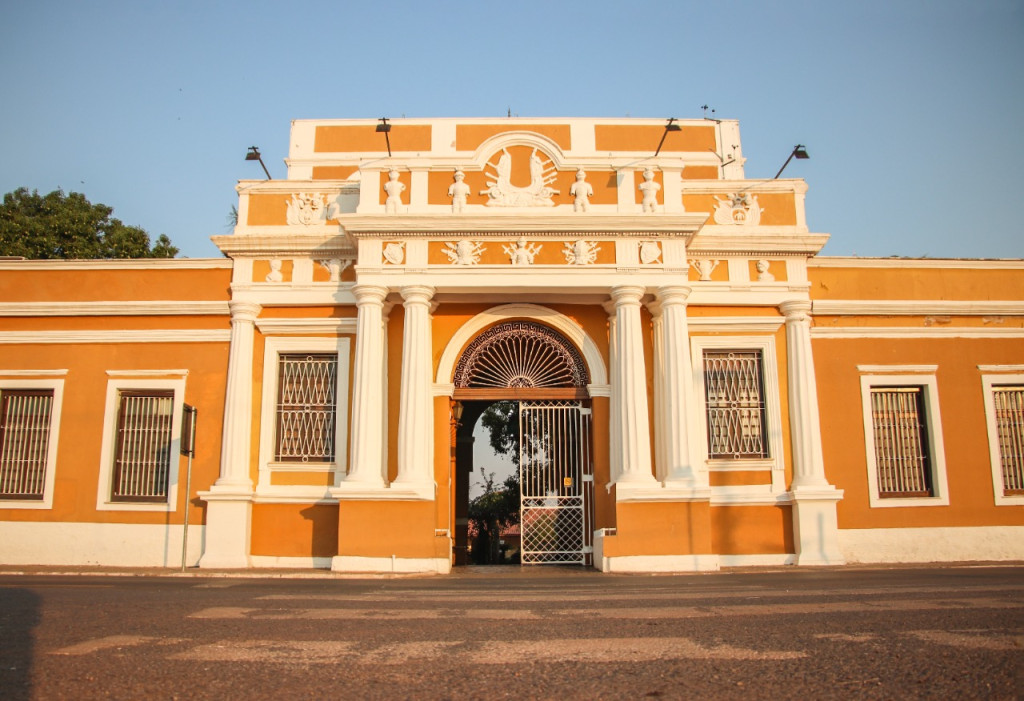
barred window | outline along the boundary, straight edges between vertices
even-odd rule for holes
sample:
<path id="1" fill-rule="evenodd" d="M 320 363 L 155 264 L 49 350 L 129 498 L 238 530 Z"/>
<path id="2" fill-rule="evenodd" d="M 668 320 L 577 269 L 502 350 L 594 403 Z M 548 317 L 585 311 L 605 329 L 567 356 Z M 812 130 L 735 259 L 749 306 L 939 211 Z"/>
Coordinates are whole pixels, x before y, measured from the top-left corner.
<path id="1" fill-rule="evenodd" d="M 995 411 L 995 421 L 1002 481 L 1003 496 L 1024 496 L 1024 385 L 1004 385 L 992 387 L 992 395 Z"/>
<path id="2" fill-rule="evenodd" d="M 705 350 L 703 354 L 704 380 L 707 418 L 708 457 L 714 459 L 767 458 L 769 454 L 766 427 L 766 413 L 761 350 Z"/>
<path id="3" fill-rule="evenodd" d="M 0 498 L 43 501 L 44 495 L 52 409 L 54 390 L 27 390 L 0 390 Z"/>
<path id="4" fill-rule="evenodd" d="M 174 395 L 174 391 L 120 390 L 117 426 L 116 453 L 111 490 L 111 502 L 166 502 L 170 469 Z"/>
<path id="5" fill-rule="evenodd" d="M 928 450 L 929 444 L 924 399 L 924 388 L 920 386 L 895 387 L 871 387 L 871 410 L 876 471 L 879 498 L 920 497 L 934 497 L 932 478 L 932 462 Z"/>
<path id="6" fill-rule="evenodd" d="M 275 460 L 279 462 L 335 462 L 336 401 L 338 357 L 336 353 L 318 354 L 280 354 L 279 359 Z"/>

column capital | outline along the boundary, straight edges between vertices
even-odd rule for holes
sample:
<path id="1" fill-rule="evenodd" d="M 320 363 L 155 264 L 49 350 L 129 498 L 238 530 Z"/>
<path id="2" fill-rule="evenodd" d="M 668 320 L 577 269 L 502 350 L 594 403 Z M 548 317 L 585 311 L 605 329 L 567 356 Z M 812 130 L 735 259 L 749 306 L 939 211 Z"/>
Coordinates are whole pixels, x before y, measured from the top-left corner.
<path id="1" fill-rule="evenodd" d="M 685 305 L 692 290 L 691 286 L 681 285 L 671 285 L 657 288 L 656 295 L 659 302 L 663 305 L 681 304 Z"/>
<path id="2" fill-rule="evenodd" d="M 389 291 L 388 287 L 364 283 L 353 286 L 352 291 L 356 298 L 358 305 L 367 304 L 373 304 L 382 305 Z"/>
<path id="3" fill-rule="evenodd" d="M 779 309 L 786 318 L 787 322 L 792 321 L 809 321 L 812 304 L 810 300 L 790 300 L 779 304 Z"/>
<path id="4" fill-rule="evenodd" d="M 618 285 L 611 288 L 610 295 L 616 307 L 624 305 L 631 305 L 638 306 L 641 298 L 646 292 L 646 288 L 638 285 Z"/>
<path id="5" fill-rule="evenodd" d="M 408 285 L 400 288 L 400 293 L 407 306 L 409 304 L 426 304 L 430 302 L 435 292 L 435 288 L 425 285 Z"/>
<path id="6" fill-rule="evenodd" d="M 260 304 L 249 301 L 233 300 L 228 302 L 232 320 L 237 320 L 254 322 L 263 308 Z"/>

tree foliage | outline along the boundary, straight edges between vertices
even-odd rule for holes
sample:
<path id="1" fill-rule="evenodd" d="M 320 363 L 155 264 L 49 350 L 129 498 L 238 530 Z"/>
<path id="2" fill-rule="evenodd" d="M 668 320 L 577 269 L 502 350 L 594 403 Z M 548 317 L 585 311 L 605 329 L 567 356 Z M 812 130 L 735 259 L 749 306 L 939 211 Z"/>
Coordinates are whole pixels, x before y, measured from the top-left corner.
<path id="1" fill-rule="evenodd" d="M 173 258 L 178 252 L 166 235 L 161 234 L 152 246 L 147 232 L 139 227 L 126 225 L 118 219 L 111 216 L 113 208 L 102 204 L 91 204 L 83 194 L 56 190 L 44 196 L 23 187 L 4 195 L 0 211 L 0 255 L 33 259 Z"/>
<path id="2" fill-rule="evenodd" d="M 519 446 L 519 401 L 498 401 L 488 406 L 482 415 L 480 420 L 481 424 L 488 432 L 490 446 L 497 454 L 506 455 L 517 453 Z"/>
<path id="3" fill-rule="evenodd" d="M 520 495 L 518 474 L 507 477 L 501 488 L 494 485 L 494 472 L 484 474 L 484 493 L 469 502 L 468 517 L 477 524 L 477 532 L 473 547 L 474 561 L 478 564 L 497 564 L 500 559 L 500 535 L 502 530 L 519 523 L 520 511 Z"/>

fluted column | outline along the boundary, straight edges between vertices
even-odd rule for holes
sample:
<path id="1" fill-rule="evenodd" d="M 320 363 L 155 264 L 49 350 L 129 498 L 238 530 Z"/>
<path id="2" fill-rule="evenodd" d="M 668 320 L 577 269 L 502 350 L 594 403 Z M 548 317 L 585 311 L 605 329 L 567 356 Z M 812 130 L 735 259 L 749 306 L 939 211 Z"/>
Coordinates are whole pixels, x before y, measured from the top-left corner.
<path id="1" fill-rule="evenodd" d="M 255 321 L 261 310 L 260 304 L 242 301 L 230 301 L 229 307 L 231 314 L 231 331 L 219 478 L 208 491 L 197 493 L 207 504 L 204 550 L 198 566 L 206 568 L 245 568 L 250 565 L 249 548 L 251 512 L 252 482 L 249 475 L 252 425 L 252 379 Z M 264 426 L 263 430 L 273 430 Z"/>
<path id="2" fill-rule="evenodd" d="M 618 363 L 616 314 L 614 302 L 606 302 L 603 306 L 608 315 L 609 329 L 609 360 L 610 376 L 609 409 L 609 479 L 612 484 L 617 481 L 622 469 L 621 450 L 621 436 L 622 428 L 621 405 L 619 399 L 619 383 L 615 374 Z"/>
<path id="3" fill-rule="evenodd" d="M 408 484 L 421 485 L 432 483 L 432 463 L 433 411 L 431 389 L 431 333 L 430 304 L 434 291 L 432 287 L 416 285 L 401 288 L 405 312 L 404 324 L 398 445 L 398 472 L 395 484 Z"/>
<path id="4" fill-rule="evenodd" d="M 616 355 L 612 381 L 617 384 L 621 418 L 620 439 L 621 470 L 617 483 L 655 483 L 651 468 L 650 431 L 646 387 L 646 373 L 643 346 L 640 299 L 645 291 L 644 287 L 628 285 L 612 287 L 611 296 L 615 305 L 616 319 Z"/>
<path id="5" fill-rule="evenodd" d="M 786 319 L 788 387 L 790 414 L 790 426 L 794 477 L 791 485 L 794 540 L 798 565 L 821 565 L 842 564 L 844 560 L 839 544 L 836 503 L 842 498 L 843 492 L 830 485 L 825 476 L 817 393 L 810 332 L 811 320 L 811 304 L 807 299 L 782 303 L 779 307 Z"/>
<path id="6" fill-rule="evenodd" d="M 253 489 L 249 471 L 252 422 L 252 380 L 255 321 L 261 311 L 261 305 L 251 302 L 231 301 L 229 305 L 231 316 L 231 332 L 221 457 L 220 475 L 214 486 L 218 488 L 240 488 L 246 490 Z"/>
<path id="7" fill-rule="evenodd" d="M 340 486 L 348 484 L 370 487 L 383 487 L 383 408 L 384 368 L 383 364 L 384 342 L 382 319 L 382 308 L 388 289 L 382 286 L 361 284 L 353 288 L 357 303 L 357 324 L 352 401 L 351 444 L 349 474 Z"/>
<path id="8" fill-rule="evenodd" d="M 690 359 L 687 314 L 687 299 L 692 289 L 686 286 L 667 286 L 659 289 L 657 295 L 660 305 L 660 328 L 655 339 L 655 386 L 656 398 L 655 411 L 662 414 L 656 418 L 657 433 L 655 437 L 660 459 L 664 461 L 664 478 L 667 482 L 695 485 L 697 478 L 691 459 L 688 415 L 689 403 L 693 401 L 692 364 Z"/>
<path id="9" fill-rule="evenodd" d="M 787 343 L 787 359 L 789 403 L 794 475 L 793 487 L 815 487 L 828 485 L 824 470 L 818 399 L 810 334 L 810 302 L 801 300 L 782 303 L 779 308 L 785 316 Z"/>

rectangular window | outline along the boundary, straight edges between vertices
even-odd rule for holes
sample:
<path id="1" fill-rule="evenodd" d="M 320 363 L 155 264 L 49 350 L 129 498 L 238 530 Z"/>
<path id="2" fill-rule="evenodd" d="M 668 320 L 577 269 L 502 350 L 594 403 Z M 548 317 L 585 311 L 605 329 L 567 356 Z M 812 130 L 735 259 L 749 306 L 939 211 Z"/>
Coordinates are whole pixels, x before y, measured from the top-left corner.
<path id="1" fill-rule="evenodd" d="M 7 499 L 43 501 L 46 484 L 46 474 L 54 394 L 53 390 L 24 389 L 20 390 L 3 390 L 0 394 L 0 498 Z"/>
<path id="2" fill-rule="evenodd" d="M 171 462 L 174 391 L 122 390 L 119 394 L 115 463 L 111 489 L 111 502 L 166 502 Z"/>
<path id="3" fill-rule="evenodd" d="M 275 462 L 335 462 L 336 412 L 338 353 L 283 353 L 279 355 L 276 427 Z"/>
<path id="4" fill-rule="evenodd" d="M 992 389 L 996 439 L 998 450 L 1003 496 L 1024 496 L 1024 385 L 994 385 Z"/>
<path id="5" fill-rule="evenodd" d="M 708 457 L 712 459 L 744 459 L 769 457 L 762 362 L 762 352 L 758 350 L 703 350 L 704 380 L 707 420 Z"/>
<path id="6" fill-rule="evenodd" d="M 928 449 L 929 443 L 922 387 L 872 387 L 871 392 L 871 409 L 875 463 L 877 474 L 878 497 L 882 498 L 905 497 L 934 497 L 931 460 Z"/>

